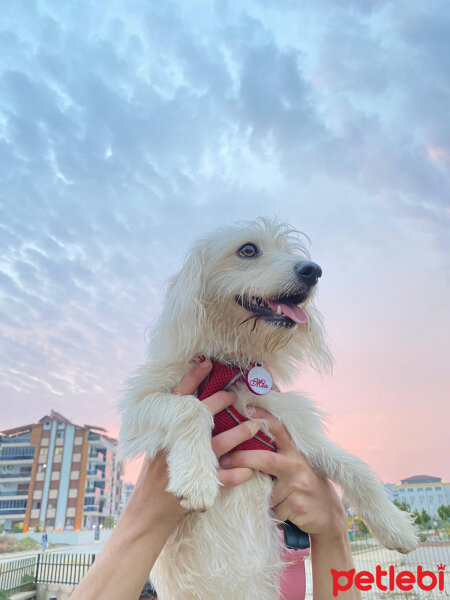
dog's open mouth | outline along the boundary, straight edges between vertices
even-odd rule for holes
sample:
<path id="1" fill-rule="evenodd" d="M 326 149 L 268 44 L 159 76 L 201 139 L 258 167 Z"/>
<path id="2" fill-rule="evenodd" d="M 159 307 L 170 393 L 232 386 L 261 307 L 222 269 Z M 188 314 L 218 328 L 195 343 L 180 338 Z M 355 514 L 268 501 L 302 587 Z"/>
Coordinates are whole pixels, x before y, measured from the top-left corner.
<path id="1" fill-rule="evenodd" d="M 236 296 L 235 299 L 238 304 L 253 314 L 262 318 L 267 322 L 287 327 L 293 327 L 297 324 L 304 324 L 308 322 L 308 317 L 305 311 L 298 305 L 306 300 L 307 294 L 295 294 L 297 295 L 286 296 L 269 299 L 265 299 L 255 296 L 250 297 L 242 296 Z"/>

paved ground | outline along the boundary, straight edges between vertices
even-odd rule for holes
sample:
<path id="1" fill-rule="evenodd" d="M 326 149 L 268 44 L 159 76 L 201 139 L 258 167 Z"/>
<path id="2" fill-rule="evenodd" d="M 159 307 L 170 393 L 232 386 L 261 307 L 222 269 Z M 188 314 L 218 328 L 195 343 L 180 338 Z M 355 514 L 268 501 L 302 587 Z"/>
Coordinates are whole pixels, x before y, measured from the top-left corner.
<path id="1" fill-rule="evenodd" d="M 92 542 L 92 543 L 73 546 L 62 546 L 57 548 L 53 548 L 46 551 L 47 554 L 69 552 L 73 553 L 94 554 L 98 554 L 103 547 L 105 542 Z M 35 550 L 33 551 L 29 551 L 12 553 L 0 554 L 0 563 L 20 558 L 24 558 L 34 556 L 40 552 Z"/>

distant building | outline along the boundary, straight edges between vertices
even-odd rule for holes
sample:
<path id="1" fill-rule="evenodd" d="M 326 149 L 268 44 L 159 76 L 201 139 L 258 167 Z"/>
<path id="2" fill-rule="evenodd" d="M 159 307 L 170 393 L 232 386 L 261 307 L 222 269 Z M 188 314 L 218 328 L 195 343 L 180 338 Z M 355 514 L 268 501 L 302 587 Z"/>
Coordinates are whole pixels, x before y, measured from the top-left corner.
<path id="1" fill-rule="evenodd" d="M 438 519 L 438 507 L 442 505 L 450 505 L 450 483 L 442 483 L 441 478 L 427 475 L 417 475 L 401 480 L 401 485 L 392 485 L 392 499 L 396 500 L 400 503 L 406 503 L 410 508 L 412 513 L 415 510 L 421 512 L 423 508 L 433 518 Z"/>
<path id="2" fill-rule="evenodd" d="M 56 412 L 52 411 L 37 423 L 6 430 L 0 433 L 0 522 L 4 522 L 6 531 L 17 525 L 23 527 L 25 531 L 42 526 L 48 531 L 88 529 L 102 524 L 105 516 L 118 514 L 122 492 L 122 465 L 117 461 L 116 452 L 117 441 L 106 434 L 103 428 L 90 425 L 78 426 Z"/>
<path id="3" fill-rule="evenodd" d="M 122 509 L 126 505 L 134 489 L 134 484 L 129 483 L 125 483 L 123 486 L 123 500 Z"/>

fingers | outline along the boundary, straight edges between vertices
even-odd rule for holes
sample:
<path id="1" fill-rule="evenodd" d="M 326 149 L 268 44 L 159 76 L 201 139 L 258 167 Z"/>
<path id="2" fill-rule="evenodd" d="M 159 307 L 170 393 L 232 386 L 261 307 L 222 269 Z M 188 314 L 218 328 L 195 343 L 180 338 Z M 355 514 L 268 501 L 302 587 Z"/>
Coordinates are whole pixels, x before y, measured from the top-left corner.
<path id="1" fill-rule="evenodd" d="M 280 476 L 285 470 L 283 457 L 276 453 L 264 450 L 245 450 L 243 451 L 236 451 L 221 458 L 219 462 L 223 468 L 233 468 L 240 467 L 249 468 L 260 471 L 269 475 Z"/>
<path id="2" fill-rule="evenodd" d="M 275 439 L 275 444 L 278 451 L 283 452 L 292 449 L 293 443 L 291 438 L 286 428 L 278 419 L 268 412 L 256 406 L 252 413 L 252 418 L 264 419 L 268 422 L 270 431 Z"/>
<path id="3" fill-rule="evenodd" d="M 217 435 L 212 438 L 211 443 L 212 448 L 216 456 L 219 457 L 228 452 L 238 445 L 250 439 L 260 430 L 260 424 L 252 421 L 247 421 L 236 426 L 231 429 Z M 242 467 L 246 465 L 238 465 Z M 249 451 L 243 451 L 246 453 Z"/>
<path id="4" fill-rule="evenodd" d="M 194 365 L 191 369 L 173 389 L 172 393 L 180 395 L 190 395 L 194 394 L 201 383 L 211 371 L 212 365 L 211 361 L 207 360 Z M 234 392 L 230 392 L 220 391 L 202 401 L 210 410 L 214 416 L 227 407 L 231 405 L 236 401 L 237 397 Z"/>
<path id="5" fill-rule="evenodd" d="M 200 384 L 210 372 L 212 368 L 212 363 L 208 360 L 204 361 L 194 365 L 191 369 L 173 389 L 172 393 L 180 395 L 190 395 L 194 394 Z"/>
<path id="6" fill-rule="evenodd" d="M 300 526 L 299 522 L 301 519 L 301 515 L 305 514 L 305 509 L 299 498 L 291 495 L 279 504 L 273 510 L 273 515 L 281 521 L 289 520 L 294 523 L 298 526 Z"/>
<path id="7" fill-rule="evenodd" d="M 219 413 L 226 408 L 231 405 L 237 400 L 237 396 L 234 392 L 220 391 L 210 396 L 201 402 L 206 405 L 214 416 Z"/>
<path id="8" fill-rule="evenodd" d="M 240 485 L 245 482 L 251 479 L 253 475 L 254 471 L 248 468 L 238 468 L 234 469 L 220 470 L 216 473 L 221 484 L 225 487 L 234 487 Z"/>

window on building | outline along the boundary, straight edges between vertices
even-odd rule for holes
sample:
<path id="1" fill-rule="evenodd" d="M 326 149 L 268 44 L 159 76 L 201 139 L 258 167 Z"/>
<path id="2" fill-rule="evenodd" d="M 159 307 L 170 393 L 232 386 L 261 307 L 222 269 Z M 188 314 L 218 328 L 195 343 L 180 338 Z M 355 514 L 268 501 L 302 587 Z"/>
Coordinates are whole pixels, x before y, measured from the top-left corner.
<path id="1" fill-rule="evenodd" d="M 428 492 L 432 490 L 432 488 L 431 487 L 427 487 L 426 490 Z"/>
<path id="2" fill-rule="evenodd" d="M 36 501 L 32 503 L 32 508 L 35 509 L 40 509 L 41 507 L 41 502 Z"/>
<path id="3" fill-rule="evenodd" d="M 45 423 L 44 421 L 43 429 L 45 430 L 49 430 L 51 428 L 51 424 L 50 421 L 46 421 Z"/>
<path id="4" fill-rule="evenodd" d="M 61 422 L 58 422 L 58 429 L 64 429 L 65 427 L 65 423 Z"/>
<path id="5" fill-rule="evenodd" d="M 54 503 L 49 503 L 47 508 L 50 509 L 54 509 L 56 508 L 56 504 Z"/>
<path id="6" fill-rule="evenodd" d="M 63 438 L 64 436 L 64 431 L 58 431 L 56 435 L 57 438 Z"/>
<path id="7" fill-rule="evenodd" d="M 47 455 L 48 451 L 48 448 L 46 447 L 42 447 L 41 449 L 40 447 L 39 455 L 42 456 Z"/>
<path id="8" fill-rule="evenodd" d="M 1 450 L 1 457 L 4 458 L 20 459 L 21 458 L 32 458 L 34 454 L 34 446 L 21 446 L 11 447 L 3 446 Z"/>
<path id="9" fill-rule="evenodd" d="M 23 512 L 26 507 L 27 501 L 25 498 L 20 500 L 0 500 L 0 514 L 8 512 L 9 509 L 15 510 L 18 512 Z M 23 510 L 18 510 L 22 508 Z"/>
<path id="10" fill-rule="evenodd" d="M 414 491 L 414 490 L 410 488 L 409 490 L 408 488 L 408 491 L 409 493 L 413 493 Z"/>
<path id="11" fill-rule="evenodd" d="M 63 450 L 64 449 L 60 446 L 56 447 L 55 448 L 54 454 L 57 455 L 62 454 Z"/>
<path id="12" fill-rule="evenodd" d="M 75 522 L 76 521 L 72 518 L 69 518 L 67 519 L 66 520 L 66 527 L 73 527 Z"/>

